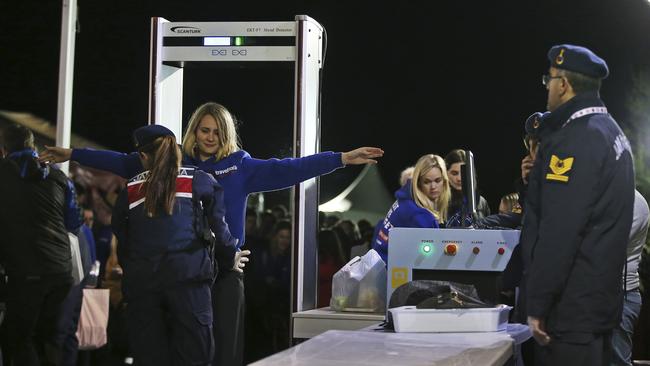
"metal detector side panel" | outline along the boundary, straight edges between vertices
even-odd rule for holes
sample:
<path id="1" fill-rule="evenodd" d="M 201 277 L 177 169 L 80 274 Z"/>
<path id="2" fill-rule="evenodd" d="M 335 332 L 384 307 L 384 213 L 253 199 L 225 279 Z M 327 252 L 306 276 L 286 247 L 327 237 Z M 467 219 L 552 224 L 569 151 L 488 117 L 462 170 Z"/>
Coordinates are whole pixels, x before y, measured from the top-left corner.
<path id="1" fill-rule="evenodd" d="M 178 67 L 166 65 L 162 63 L 163 58 L 162 35 L 164 26 L 170 22 L 162 18 L 154 17 L 151 21 L 150 50 L 150 76 L 149 99 L 149 123 L 163 125 L 171 130 L 175 135 L 178 142 L 182 141 L 182 109 L 183 87 L 183 69 Z"/>
<path id="2" fill-rule="evenodd" d="M 295 118 L 294 129 L 294 157 L 302 157 L 314 154 L 320 151 L 320 70 L 322 63 L 322 26 L 312 19 L 306 16 L 296 16 L 296 23 L 298 28 L 296 38 Z M 293 290 L 292 295 L 293 312 L 298 312 L 315 308 L 317 291 L 318 275 L 317 242 L 318 224 L 318 178 L 313 178 L 305 181 L 298 185 L 294 192 L 295 213 L 294 222 L 294 247 L 292 253 L 293 266 L 292 279 Z"/>
<path id="3" fill-rule="evenodd" d="M 75 50 L 77 15 L 78 10 L 76 0 L 63 1 L 61 21 L 61 34 L 59 64 L 58 98 L 57 113 L 56 136 L 56 145 L 62 147 L 70 147 L 72 105 L 73 95 L 74 59 Z M 61 163 L 61 168 L 67 175 L 69 166 L 68 162 Z"/>

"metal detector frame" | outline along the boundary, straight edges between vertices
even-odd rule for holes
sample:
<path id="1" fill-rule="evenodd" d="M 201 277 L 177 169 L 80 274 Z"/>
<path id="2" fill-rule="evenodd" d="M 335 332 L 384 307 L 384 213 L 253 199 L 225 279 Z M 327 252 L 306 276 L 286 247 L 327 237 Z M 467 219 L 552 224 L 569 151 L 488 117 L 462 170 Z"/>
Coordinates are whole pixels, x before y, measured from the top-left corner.
<path id="1" fill-rule="evenodd" d="M 291 61 L 295 63 L 294 131 L 293 139 L 294 157 L 308 156 L 320 151 L 320 82 L 323 52 L 323 26 L 306 15 L 297 15 L 295 21 L 283 22 L 172 22 L 160 17 L 152 17 L 151 22 L 150 55 L 149 124 L 163 124 L 180 137 L 182 132 L 183 66 L 185 62 L 226 62 Z M 294 191 L 292 267 L 292 312 L 314 309 L 316 305 L 318 263 L 317 256 L 318 208 L 318 178 L 313 178 L 298 184 Z M 295 46 L 196 46 L 170 47 L 164 45 L 164 37 L 233 37 L 237 36 L 256 37 L 276 36 L 295 37 Z"/>

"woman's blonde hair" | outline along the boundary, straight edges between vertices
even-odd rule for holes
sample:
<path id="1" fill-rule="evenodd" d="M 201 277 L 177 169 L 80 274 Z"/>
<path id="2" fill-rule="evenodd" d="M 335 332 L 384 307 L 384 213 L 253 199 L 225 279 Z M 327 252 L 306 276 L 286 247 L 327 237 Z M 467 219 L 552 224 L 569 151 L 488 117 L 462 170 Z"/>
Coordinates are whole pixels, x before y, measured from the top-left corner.
<path id="1" fill-rule="evenodd" d="M 203 117 L 210 114 L 217 122 L 218 134 L 218 149 L 215 155 L 216 160 L 220 160 L 229 155 L 241 149 L 235 120 L 229 111 L 223 106 L 214 102 L 208 102 L 198 107 L 193 113 L 190 119 L 183 138 L 182 147 L 185 154 L 196 159 L 199 155 L 197 150 L 198 146 L 196 143 L 196 132 Z"/>
<path id="2" fill-rule="evenodd" d="M 413 193 L 413 199 L 417 205 L 428 210 L 433 213 L 437 220 L 441 223 L 445 222 L 447 218 L 449 203 L 451 195 L 448 176 L 445 162 L 439 155 L 428 154 L 421 157 L 416 163 L 411 184 L 411 188 Z M 443 179 L 442 191 L 440 195 L 435 201 L 431 201 L 419 188 L 420 181 L 432 168 L 439 168 Z"/>

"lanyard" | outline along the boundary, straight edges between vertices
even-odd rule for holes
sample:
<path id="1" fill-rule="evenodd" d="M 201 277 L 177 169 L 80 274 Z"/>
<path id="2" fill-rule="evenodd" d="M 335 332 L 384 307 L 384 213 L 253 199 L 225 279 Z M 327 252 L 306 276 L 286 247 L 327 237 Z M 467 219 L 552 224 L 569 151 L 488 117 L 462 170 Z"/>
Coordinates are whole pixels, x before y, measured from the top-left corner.
<path id="1" fill-rule="evenodd" d="M 572 114 L 568 120 L 561 126 L 564 127 L 568 124 L 573 120 L 587 115 L 594 114 L 608 114 L 608 111 L 606 107 L 589 107 L 580 110 Z"/>

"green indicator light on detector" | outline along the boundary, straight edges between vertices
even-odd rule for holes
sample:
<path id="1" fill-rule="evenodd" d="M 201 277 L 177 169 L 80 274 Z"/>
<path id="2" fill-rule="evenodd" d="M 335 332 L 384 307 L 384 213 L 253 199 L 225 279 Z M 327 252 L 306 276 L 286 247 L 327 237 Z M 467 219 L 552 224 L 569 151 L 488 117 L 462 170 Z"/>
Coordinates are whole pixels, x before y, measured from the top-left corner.
<path id="1" fill-rule="evenodd" d="M 242 46 L 244 43 L 244 37 L 235 37 L 235 40 L 234 45 L 237 46 Z"/>
<path id="2" fill-rule="evenodd" d="M 433 253 L 433 249 L 434 249 L 432 245 L 428 243 L 422 243 L 420 249 L 423 255 L 429 255 Z"/>

